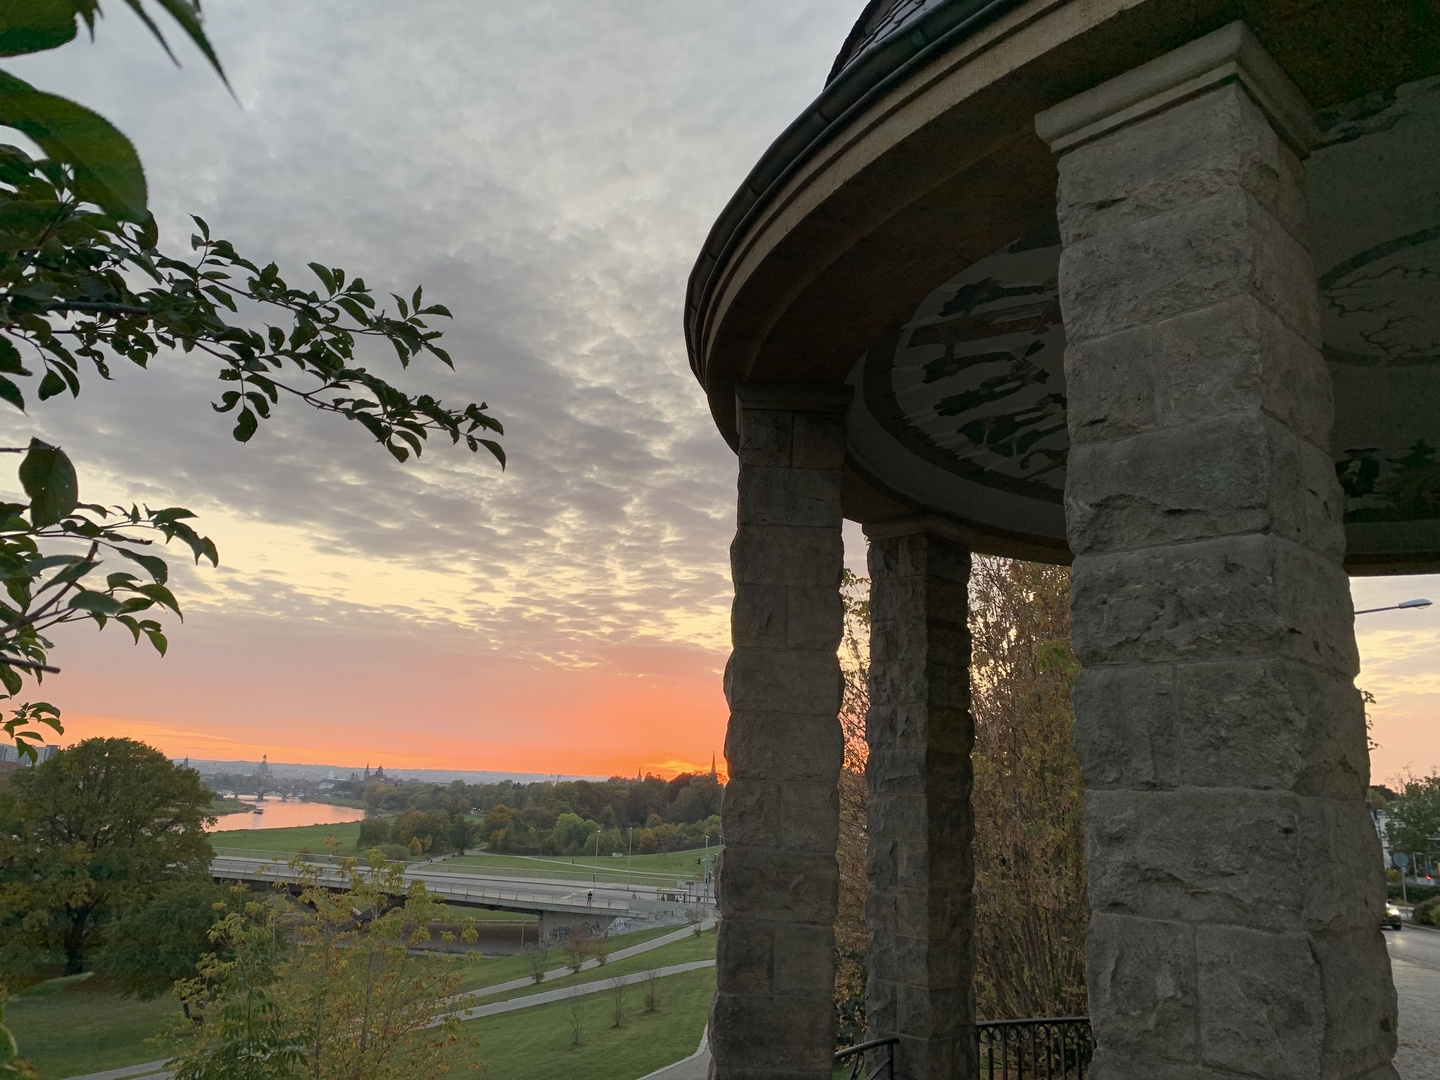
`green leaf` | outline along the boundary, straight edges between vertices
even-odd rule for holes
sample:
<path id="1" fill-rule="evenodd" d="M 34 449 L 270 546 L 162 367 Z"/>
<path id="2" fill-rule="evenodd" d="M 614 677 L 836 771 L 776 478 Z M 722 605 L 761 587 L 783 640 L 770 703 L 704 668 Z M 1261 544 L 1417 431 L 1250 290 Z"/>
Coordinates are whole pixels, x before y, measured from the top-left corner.
<path id="1" fill-rule="evenodd" d="M 0 56 L 12 56 L 38 52 L 55 48 L 74 39 L 77 33 L 75 7 L 72 0 L 0 0 Z"/>
<path id="2" fill-rule="evenodd" d="M 78 482 L 73 465 L 62 450 L 32 438 L 28 451 L 19 468 L 19 478 L 25 492 L 31 500 L 30 510 L 32 523 L 38 528 L 54 524 L 73 512 L 78 502 Z"/>
<path id="3" fill-rule="evenodd" d="M 121 614 L 123 607 L 121 603 L 113 597 L 101 592 L 88 590 L 82 590 L 70 599 L 68 606 L 73 609 L 92 612 L 96 614 L 109 615 Z"/>
<path id="4" fill-rule="evenodd" d="M 73 167 L 75 195 L 98 205 L 118 219 L 144 224 L 149 220 L 146 185 L 143 169 L 134 147 L 126 137 L 101 116 L 65 98 L 40 92 L 25 82 L 0 71 L 0 124 L 18 129 L 38 143 L 50 157 Z"/>
<path id="5" fill-rule="evenodd" d="M 168 578 L 168 566 L 164 560 L 156 556 L 142 554 L 123 547 L 117 547 L 116 550 L 123 556 L 137 563 L 145 569 L 157 583 L 164 584 Z"/>
<path id="6" fill-rule="evenodd" d="M 55 370 L 49 370 L 41 381 L 38 391 L 40 400 L 45 400 L 63 393 L 67 388 L 67 382 Z"/>
<path id="7" fill-rule="evenodd" d="M 249 441 L 256 431 L 258 426 L 258 421 L 254 412 L 247 406 L 241 410 L 232 434 L 236 441 L 244 443 Z"/>
<path id="8" fill-rule="evenodd" d="M 151 644 L 155 649 L 159 655 L 163 657 L 166 653 L 168 645 L 167 639 L 164 633 L 157 629 L 146 629 L 145 632 Z"/>
<path id="9" fill-rule="evenodd" d="M 0 337 L 0 371 L 9 374 L 26 375 L 30 373 L 23 367 L 21 355 L 8 338 Z"/>
<path id="10" fill-rule="evenodd" d="M 335 277 L 327 268 L 320 264 L 312 261 L 308 266 L 322 282 L 331 294 L 335 292 L 337 287 Z"/>
<path id="11" fill-rule="evenodd" d="M 23 412 L 25 408 L 23 396 L 18 386 L 7 378 L 0 376 L 0 398 L 10 403 Z"/>
<path id="12" fill-rule="evenodd" d="M 228 80 L 213 48 L 203 31 L 200 20 L 200 5 L 198 0 L 155 0 L 177 22 L 210 63 L 225 85 L 229 87 Z M 158 27 L 143 8 L 140 0 L 125 0 L 126 4 L 136 13 L 151 31 L 171 58 L 175 58 Z"/>

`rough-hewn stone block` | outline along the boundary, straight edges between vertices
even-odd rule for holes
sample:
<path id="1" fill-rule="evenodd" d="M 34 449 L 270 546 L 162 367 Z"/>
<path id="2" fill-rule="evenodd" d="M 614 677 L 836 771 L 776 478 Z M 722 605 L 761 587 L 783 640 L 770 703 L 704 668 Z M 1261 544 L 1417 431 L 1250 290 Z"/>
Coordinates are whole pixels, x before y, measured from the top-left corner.
<path id="1" fill-rule="evenodd" d="M 790 467 L 794 413 L 787 410 L 755 409 L 742 407 L 740 411 L 739 438 L 739 454 L 742 467 Z"/>
<path id="2" fill-rule="evenodd" d="M 1320 346 L 1318 308 L 1313 295 L 1307 299 L 1298 287 L 1308 279 L 1313 291 L 1314 271 L 1307 250 L 1244 193 L 1222 193 L 1130 225 L 1114 234 L 1093 237 L 1066 248 L 1061 256 L 1060 299 L 1068 340 L 1082 342 L 1132 327 L 1161 321 L 1241 295 L 1253 295 L 1307 342 Z"/>
<path id="3" fill-rule="evenodd" d="M 1136 1056 L 1191 1063 L 1199 1058 L 1196 1025 L 1197 979 L 1193 925 L 1182 922 L 1166 922 L 1095 911 L 1091 918 L 1086 944 L 1090 1012 L 1098 1045 L 1122 1062 Z M 1122 1067 L 1109 1076 L 1141 1076 Z"/>
<path id="4" fill-rule="evenodd" d="M 731 545 L 731 566 L 733 579 L 738 583 L 766 585 L 803 586 L 820 586 L 839 589 L 833 566 L 843 563 L 843 540 L 838 530 L 832 527 L 791 526 L 770 524 L 757 526 L 741 524 Z"/>
<path id="5" fill-rule="evenodd" d="M 1081 664 L 1141 663 L 1274 654 L 1314 664 L 1353 678 L 1358 669 L 1347 578 L 1338 564 L 1283 539 L 1255 534 L 1125 552 L 1077 556 L 1071 570 L 1072 634 Z"/>
<path id="6" fill-rule="evenodd" d="M 1326 1024 L 1319 965 L 1307 933 L 1272 934 L 1237 926 L 1202 925 L 1196 928 L 1201 1059 L 1207 1065 L 1277 1080 L 1312 1080 L 1320 1076 Z"/>
<path id="7" fill-rule="evenodd" d="M 731 713 L 725 752 L 731 778 L 774 780 L 778 782 L 827 782 L 838 773 L 843 754 L 842 737 L 838 721 L 834 715 L 825 713 L 736 712 Z"/>
<path id="8" fill-rule="evenodd" d="M 1134 224 L 1226 192 L 1243 191 L 1277 219 L 1302 243 L 1309 242 L 1303 165 L 1278 137 L 1252 99 L 1237 85 L 1229 84 L 1123 128 L 1103 139 L 1078 148 L 1065 156 L 1064 211 L 1061 218 L 1062 236 L 1067 246 L 1097 235 L 1112 234 Z"/>
<path id="9" fill-rule="evenodd" d="M 746 468 L 744 481 L 740 486 L 737 504 L 738 525 L 768 525 L 834 528 L 840 520 L 840 501 L 839 470 L 772 468 Z"/>
<path id="10" fill-rule="evenodd" d="M 1240 925 L 1275 931 L 1305 930 L 1300 851 L 1301 807 L 1299 797 L 1290 794 L 1214 789 L 1184 789 L 1176 791 L 1088 791 L 1086 797 L 1086 830 L 1089 864 L 1089 893 L 1092 910 L 1159 920 L 1190 920 Z"/>
<path id="11" fill-rule="evenodd" d="M 1177 664 L 1141 664 L 1085 668 L 1076 678 L 1076 745 L 1084 765 L 1087 786 L 1094 791 L 1109 788 L 1237 787 L 1363 798 L 1367 778 L 1364 715 L 1358 692 L 1349 681 L 1298 662 L 1269 656 Z"/>
<path id="12" fill-rule="evenodd" d="M 841 679 L 838 660 L 832 650 L 778 650 L 777 649 L 736 648 L 729 663 L 727 695 L 732 711 L 747 712 L 769 711 L 837 715 L 841 693 Z"/>
<path id="13" fill-rule="evenodd" d="M 1329 378 L 1321 355 L 1251 295 L 1241 295 L 1160 322 L 1133 327 L 1083 342 L 1070 342 L 1066 349 L 1067 417 L 1072 444 L 1107 440 L 1185 424 L 1250 408 L 1262 408 L 1321 450 L 1328 448 L 1334 408 Z"/>
<path id="14" fill-rule="evenodd" d="M 836 909 L 838 885 L 838 871 L 832 846 L 830 853 L 783 850 L 770 846 L 738 846 L 731 843 L 727 825 L 725 864 L 721 893 L 722 913 L 726 916 L 735 914 L 743 918 L 749 913 L 761 913 L 770 920 L 832 924 Z"/>

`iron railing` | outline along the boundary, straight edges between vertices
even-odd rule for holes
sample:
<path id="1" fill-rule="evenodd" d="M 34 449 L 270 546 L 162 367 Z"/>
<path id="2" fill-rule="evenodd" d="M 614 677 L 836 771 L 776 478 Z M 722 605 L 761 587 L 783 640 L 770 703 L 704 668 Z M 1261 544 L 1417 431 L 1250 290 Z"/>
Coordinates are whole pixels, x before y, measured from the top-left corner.
<path id="1" fill-rule="evenodd" d="M 864 1042 L 841 1050 L 835 1053 L 834 1060 L 837 1067 L 843 1064 L 846 1059 L 854 1058 L 847 1080 L 882 1080 L 895 1080 L 894 1061 L 895 1046 L 899 1043 L 898 1036 Z M 872 1059 L 875 1063 L 873 1069 L 868 1073 L 864 1072 L 866 1055 L 873 1051 Z"/>
<path id="2" fill-rule="evenodd" d="M 977 1022 L 976 1029 L 980 1080 L 1083 1080 L 1093 1056 L 1093 1043 L 1089 1017 L 1068 1017 Z"/>

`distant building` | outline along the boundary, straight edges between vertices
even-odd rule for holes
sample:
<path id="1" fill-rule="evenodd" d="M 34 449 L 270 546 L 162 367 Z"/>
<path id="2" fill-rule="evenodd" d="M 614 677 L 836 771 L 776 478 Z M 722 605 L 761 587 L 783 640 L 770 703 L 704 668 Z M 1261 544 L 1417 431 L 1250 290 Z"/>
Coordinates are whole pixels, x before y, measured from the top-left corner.
<path id="1" fill-rule="evenodd" d="M 1383 856 L 1383 865 L 1386 870 L 1391 869 L 1391 852 L 1388 834 L 1388 813 L 1371 803 L 1370 808 L 1372 819 L 1381 843 Z"/>
<path id="2" fill-rule="evenodd" d="M 16 747 L 12 744 L 0 745 L 0 763 L 7 762 L 19 765 L 24 764 Z M 37 763 L 43 763 L 59 753 L 61 748 L 53 745 L 36 746 L 37 756 Z"/>

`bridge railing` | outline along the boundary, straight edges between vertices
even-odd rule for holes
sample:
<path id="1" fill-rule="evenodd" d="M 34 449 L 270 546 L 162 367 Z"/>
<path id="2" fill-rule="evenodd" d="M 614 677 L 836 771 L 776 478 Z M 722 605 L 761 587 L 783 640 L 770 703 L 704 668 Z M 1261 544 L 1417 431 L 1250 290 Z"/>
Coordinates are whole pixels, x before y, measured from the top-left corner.
<path id="1" fill-rule="evenodd" d="M 602 898 L 586 899 L 558 897 L 552 892 L 547 893 L 521 889 L 461 884 L 436 878 L 440 875 L 405 874 L 407 880 L 421 880 L 426 884 L 427 890 L 444 899 L 460 902 L 507 904 L 566 911 L 599 911 L 623 915 L 631 910 L 627 901 Z M 263 858 L 263 853 L 248 852 L 238 856 L 218 855 L 211 865 L 212 871 L 220 875 L 232 874 L 253 880 L 272 881 L 294 881 L 300 875 L 289 864 L 290 858 L 271 860 Z M 338 869 L 338 859 L 321 869 L 320 884 L 344 884 Z"/>

